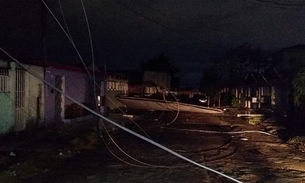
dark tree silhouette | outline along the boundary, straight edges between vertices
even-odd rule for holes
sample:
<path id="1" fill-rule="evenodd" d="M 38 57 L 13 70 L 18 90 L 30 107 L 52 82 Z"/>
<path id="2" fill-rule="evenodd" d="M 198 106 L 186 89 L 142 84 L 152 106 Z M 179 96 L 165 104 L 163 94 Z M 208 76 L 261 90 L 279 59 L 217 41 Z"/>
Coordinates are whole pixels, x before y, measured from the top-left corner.
<path id="1" fill-rule="evenodd" d="M 294 101 L 297 106 L 305 106 L 305 68 L 302 68 L 296 75 L 293 80 L 292 82 L 294 91 Z"/>
<path id="2" fill-rule="evenodd" d="M 269 62 L 266 62 L 266 53 L 259 48 L 255 48 L 249 44 L 244 44 L 228 51 L 224 57 L 214 61 L 207 67 L 203 70 L 200 87 L 201 91 L 207 94 L 211 98 L 211 102 L 213 102 L 213 98 L 218 98 L 218 91 L 224 87 L 236 86 L 240 86 L 251 74 L 258 76 L 262 71 L 270 66 Z"/>
<path id="3" fill-rule="evenodd" d="M 179 78 L 178 73 L 179 75 L 180 70 L 176 65 L 175 63 L 170 60 L 170 58 L 162 53 L 162 54 L 159 55 L 153 58 L 149 59 L 145 61 L 142 60 L 141 65 L 140 64 L 142 72 L 147 71 L 162 72 L 166 72 L 170 74 L 171 78 L 171 83 L 172 87 L 178 87 L 179 83 Z"/>
<path id="4" fill-rule="evenodd" d="M 212 96 L 216 94 L 222 87 L 221 73 L 219 73 L 219 71 L 216 65 L 213 64 L 205 68 L 205 70 L 203 71 L 200 83 L 200 88 L 203 92 L 209 96 Z"/>
<path id="5" fill-rule="evenodd" d="M 228 51 L 227 55 L 223 58 L 218 61 L 217 63 L 217 67 L 222 74 L 222 80 L 228 85 L 238 85 L 242 83 L 249 75 L 250 74 L 256 73 L 257 74 L 270 66 L 269 62 L 266 62 L 266 53 L 259 48 L 255 48 L 250 44 L 244 44 Z"/>

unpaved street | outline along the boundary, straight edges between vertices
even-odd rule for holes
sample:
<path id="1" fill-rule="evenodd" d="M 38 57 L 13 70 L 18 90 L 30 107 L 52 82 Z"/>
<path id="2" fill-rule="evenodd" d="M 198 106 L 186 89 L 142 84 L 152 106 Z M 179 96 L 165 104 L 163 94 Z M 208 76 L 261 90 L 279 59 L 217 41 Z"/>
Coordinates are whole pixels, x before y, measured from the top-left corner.
<path id="1" fill-rule="evenodd" d="M 112 134 L 113 141 L 104 133 L 105 144 L 96 134 L 89 132 L 71 137 L 71 130 L 69 133 L 51 137 L 45 135 L 38 141 L 31 143 L 23 139 L 23 143 L 14 140 L 14 146 L 8 147 L 2 147 L 2 152 L 16 151 L 16 157 L 7 157 L 6 163 L 0 175 L 0 182 L 43 182 L 47 183 L 60 182 L 66 183 L 70 182 L 107 183 L 132 183 L 137 182 L 141 183 L 164 182 L 194 183 L 211 182 L 233 182 L 228 179 L 214 173 L 190 164 L 146 142 L 121 131 Z M 171 124 L 176 114 L 164 113 L 150 113 L 140 116 L 139 123 L 150 137 L 157 142 L 192 160 L 243 182 L 277 182 L 281 183 L 292 182 L 305 182 L 305 158 L 303 153 L 298 151 L 275 135 L 270 135 L 258 132 L 266 130 L 266 125 L 269 129 L 277 126 L 270 119 L 258 126 L 249 125 L 244 121 L 238 118 L 228 117 L 222 117 L 183 113 Z M 135 125 L 130 125 L 137 132 L 142 133 Z M 68 132 L 62 129 L 61 133 Z M 2 153 L 2 159 L 6 155 Z M 170 125 L 163 125 L 170 122 Z"/>

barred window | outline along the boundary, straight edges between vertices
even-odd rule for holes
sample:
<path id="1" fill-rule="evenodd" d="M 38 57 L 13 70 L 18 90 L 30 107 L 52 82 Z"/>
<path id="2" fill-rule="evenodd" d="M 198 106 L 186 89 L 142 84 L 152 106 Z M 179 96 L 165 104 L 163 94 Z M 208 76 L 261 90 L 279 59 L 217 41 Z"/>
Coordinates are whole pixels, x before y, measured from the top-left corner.
<path id="1" fill-rule="evenodd" d="M 0 92 L 9 92 L 9 74 L 8 69 L 4 69 L 0 68 Z"/>

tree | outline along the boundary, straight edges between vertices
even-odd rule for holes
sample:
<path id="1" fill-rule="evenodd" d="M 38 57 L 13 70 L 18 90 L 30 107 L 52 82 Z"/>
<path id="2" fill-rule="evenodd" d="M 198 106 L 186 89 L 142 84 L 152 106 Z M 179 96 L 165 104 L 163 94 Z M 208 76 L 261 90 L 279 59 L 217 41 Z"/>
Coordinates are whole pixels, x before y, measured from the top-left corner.
<path id="1" fill-rule="evenodd" d="M 173 87 L 177 87 L 179 83 L 179 78 L 178 74 L 180 70 L 175 64 L 175 63 L 170 60 L 170 58 L 162 53 L 162 54 L 159 55 L 153 58 L 141 62 L 141 68 L 142 72 L 147 71 L 162 72 L 166 72 L 170 74 L 171 78 L 171 83 Z"/>
<path id="2" fill-rule="evenodd" d="M 304 106 L 305 104 L 305 67 L 301 69 L 299 69 L 301 70 L 297 73 L 292 82 L 293 87 L 294 91 L 294 102 L 296 106 Z"/>
<path id="3" fill-rule="evenodd" d="M 221 75 L 218 71 L 219 71 L 216 65 L 212 64 L 214 65 L 209 65 L 209 66 L 205 68 L 202 74 L 200 82 L 200 89 L 206 94 L 209 96 L 213 96 L 214 95 L 222 88 L 222 84 Z"/>
<path id="4" fill-rule="evenodd" d="M 213 99 L 219 99 L 219 90 L 225 87 L 236 86 L 241 86 L 244 82 L 251 74 L 256 73 L 257 75 L 265 69 L 269 67 L 270 63 L 266 61 L 265 52 L 260 49 L 261 48 L 256 48 L 249 44 L 244 44 L 228 51 L 226 55 L 222 58 L 214 61 L 203 72 L 201 80 L 201 90 Z M 231 103 L 230 101 L 232 96 L 228 95 L 222 94 L 222 103 Z"/>
<path id="5" fill-rule="evenodd" d="M 244 44 L 228 51 L 227 55 L 223 58 L 218 61 L 217 63 L 219 71 L 222 73 L 222 80 L 228 85 L 238 85 L 242 83 L 249 75 L 250 74 L 255 72 L 258 73 L 265 69 L 265 68 L 269 67 L 269 63 L 267 62 L 266 61 L 265 52 L 258 48 L 253 47 L 251 44 Z"/>
<path id="6" fill-rule="evenodd" d="M 208 97 L 208 105 L 216 104 L 218 99 L 219 90 L 222 88 L 222 84 L 221 73 L 219 73 L 219 70 L 215 64 L 212 64 L 205 68 L 202 74 L 200 82 L 200 90 L 205 93 Z"/>

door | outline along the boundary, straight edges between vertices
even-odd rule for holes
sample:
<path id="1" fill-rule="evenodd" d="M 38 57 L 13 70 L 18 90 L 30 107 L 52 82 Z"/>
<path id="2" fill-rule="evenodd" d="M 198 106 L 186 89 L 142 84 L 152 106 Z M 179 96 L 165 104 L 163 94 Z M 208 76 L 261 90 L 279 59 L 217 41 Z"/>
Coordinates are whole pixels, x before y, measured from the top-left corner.
<path id="1" fill-rule="evenodd" d="M 54 113 L 55 122 L 61 122 L 64 118 L 64 113 L 65 105 L 64 107 L 65 102 L 65 98 L 63 94 L 57 91 L 55 91 L 55 115 Z M 64 92 L 65 84 L 64 76 L 58 75 L 56 75 L 55 78 L 55 87 L 59 90 L 63 92 Z"/>

